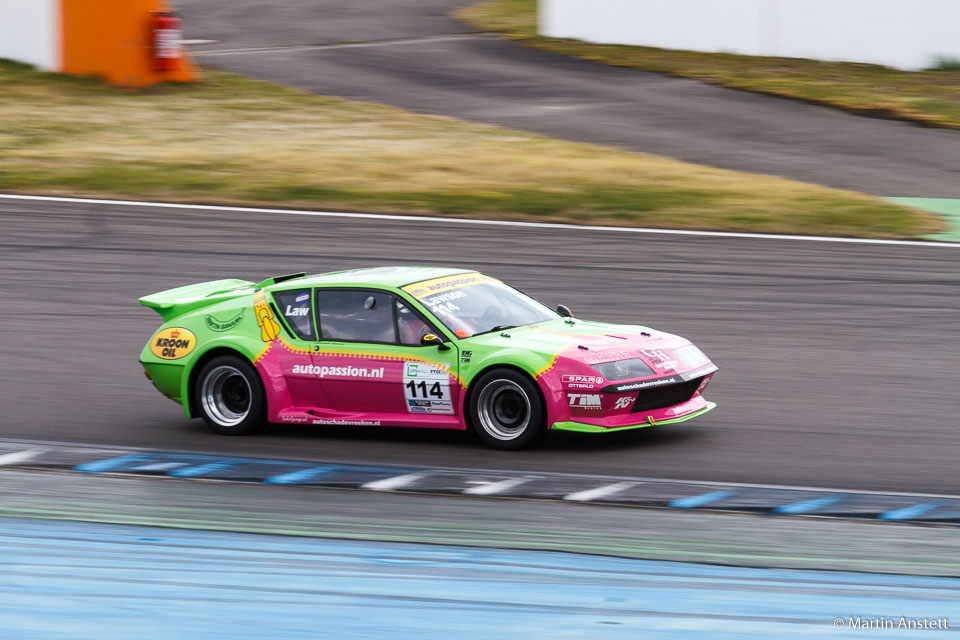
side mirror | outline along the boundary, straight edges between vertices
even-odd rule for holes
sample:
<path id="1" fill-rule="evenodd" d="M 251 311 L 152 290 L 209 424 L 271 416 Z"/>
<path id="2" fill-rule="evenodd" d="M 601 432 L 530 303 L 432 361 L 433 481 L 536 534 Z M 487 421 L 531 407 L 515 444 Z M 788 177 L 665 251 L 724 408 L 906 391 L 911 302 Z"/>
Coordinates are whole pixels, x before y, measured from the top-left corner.
<path id="1" fill-rule="evenodd" d="M 566 318 L 572 317 L 572 313 L 570 309 L 565 305 L 561 304 L 556 307 L 557 313 Z"/>
<path id="2" fill-rule="evenodd" d="M 442 339 L 436 335 L 431 333 L 427 333 L 422 336 L 420 340 L 421 346 L 429 346 L 433 345 L 437 346 L 439 351 L 445 351 L 450 349 L 450 347 L 444 343 Z"/>

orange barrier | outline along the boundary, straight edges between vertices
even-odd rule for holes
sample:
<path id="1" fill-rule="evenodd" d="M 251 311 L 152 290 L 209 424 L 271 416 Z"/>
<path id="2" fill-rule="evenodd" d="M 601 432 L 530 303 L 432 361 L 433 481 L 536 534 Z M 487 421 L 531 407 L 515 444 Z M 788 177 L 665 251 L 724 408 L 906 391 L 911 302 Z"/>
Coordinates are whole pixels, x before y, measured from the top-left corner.
<path id="1" fill-rule="evenodd" d="M 62 71 L 66 73 L 103 76 L 111 84 L 129 87 L 144 87 L 160 82 L 189 82 L 198 79 L 198 70 L 186 50 L 180 46 L 178 56 L 158 64 L 155 58 L 153 25 L 155 12 L 170 9 L 160 0 L 61 0 L 62 32 Z"/>

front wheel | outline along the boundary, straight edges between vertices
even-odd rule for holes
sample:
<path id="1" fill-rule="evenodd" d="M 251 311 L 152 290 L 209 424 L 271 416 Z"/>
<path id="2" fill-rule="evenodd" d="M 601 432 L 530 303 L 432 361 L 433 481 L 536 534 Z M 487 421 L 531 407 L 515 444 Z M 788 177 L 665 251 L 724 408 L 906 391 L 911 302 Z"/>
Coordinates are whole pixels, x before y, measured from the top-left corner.
<path id="1" fill-rule="evenodd" d="M 224 435 L 248 435 L 258 430 L 264 423 L 266 404 L 262 382 L 253 366 L 247 361 L 235 356 L 219 356 L 204 365 L 197 378 L 195 389 L 196 404 L 205 422 L 214 432 Z"/>
<path id="2" fill-rule="evenodd" d="M 504 450 L 519 450 L 531 445 L 542 436 L 546 429 L 544 405 L 535 383 L 526 375 L 510 369 L 496 369 L 483 374 L 474 384 L 474 390 L 470 397 L 469 414 L 471 425 L 479 437 L 490 446 Z"/>

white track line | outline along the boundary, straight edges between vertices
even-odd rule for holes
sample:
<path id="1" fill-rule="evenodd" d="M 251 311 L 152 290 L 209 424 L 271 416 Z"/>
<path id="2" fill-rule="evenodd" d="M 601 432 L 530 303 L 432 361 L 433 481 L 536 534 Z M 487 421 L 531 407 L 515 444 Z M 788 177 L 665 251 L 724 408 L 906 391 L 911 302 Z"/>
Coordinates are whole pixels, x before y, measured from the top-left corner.
<path id="1" fill-rule="evenodd" d="M 176 469 L 189 466 L 195 466 L 188 463 L 176 462 L 163 462 L 159 463 L 147 464 L 146 465 L 134 467 L 129 470 L 133 471 L 164 471 Z"/>
<path id="2" fill-rule="evenodd" d="M 387 478 L 363 484 L 360 488 L 377 491 L 393 491 L 409 485 L 428 475 L 430 472 L 416 472 Z"/>
<path id="3" fill-rule="evenodd" d="M 412 44 L 428 44 L 453 40 L 472 39 L 484 38 L 489 39 L 497 37 L 490 34 L 476 33 L 463 33 L 421 37 L 422 38 L 411 38 L 376 40 L 361 42 L 342 42 L 326 44 L 309 44 L 253 47 L 225 49 L 208 49 L 189 52 L 196 57 L 208 57 L 294 51 L 316 51 L 335 50 L 349 48 L 370 48 L 396 46 Z M 218 42 L 216 41 L 200 41 L 204 42 Z"/>
<path id="4" fill-rule="evenodd" d="M 801 241 L 812 242 L 960 249 L 960 243 L 910 240 L 893 240 L 731 232 L 684 230 L 529 222 L 424 216 L 316 211 L 285 209 L 223 206 L 136 201 L 0 194 L 0 199 L 47 202 L 164 208 L 201 211 L 214 211 L 238 213 L 273 214 L 341 218 L 384 220 L 402 222 L 425 222 L 458 225 L 472 225 L 545 229 L 574 230 L 584 232 L 607 232 L 716 238 Z"/>
<path id="5" fill-rule="evenodd" d="M 31 459 L 44 452 L 44 449 L 30 449 L 32 450 L 27 450 L 0 455 L 0 466 L 3 466 L 17 464 Z"/>
<path id="6" fill-rule="evenodd" d="M 597 474 L 585 474 L 538 471 L 538 477 L 564 479 L 574 478 L 598 481 L 624 481 L 636 484 L 647 483 L 664 483 L 727 488 L 725 487 L 805 491 L 816 493 L 842 493 L 862 495 L 897 496 L 912 498 L 960 499 L 960 494 L 925 493 L 860 489 L 803 485 L 792 485 L 714 481 L 659 477 L 633 477 Z M 136 453 L 172 453 L 190 455 L 231 456 L 220 451 L 208 450 L 161 450 L 144 447 L 132 447 L 58 441 L 37 440 L 18 438 L 0 438 L 0 443 L 30 446 L 51 447 L 113 453 L 118 456 Z M 476 469 L 442 466 L 438 465 L 425 472 L 406 474 L 411 476 L 439 473 L 471 474 L 475 473 L 508 474 L 522 472 L 515 469 L 492 468 Z M 304 458 L 291 458 L 291 460 L 319 464 L 369 466 L 388 466 L 387 462 L 367 459 L 311 460 Z"/>
<path id="7" fill-rule="evenodd" d="M 485 482 L 464 490 L 462 493 L 468 495 L 492 495 L 504 492 L 527 482 L 532 478 L 522 477 L 524 478 L 513 478 L 495 482 Z"/>
<path id="8" fill-rule="evenodd" d="M 600 498 L 606 497 L 626 490 L 638 484 L 637 482 L 620 482 L 622 483 L 611 484 L 583 491 L 573 493 L 566 495 L 563 499 L 569 501 L 591 501 Z"/>

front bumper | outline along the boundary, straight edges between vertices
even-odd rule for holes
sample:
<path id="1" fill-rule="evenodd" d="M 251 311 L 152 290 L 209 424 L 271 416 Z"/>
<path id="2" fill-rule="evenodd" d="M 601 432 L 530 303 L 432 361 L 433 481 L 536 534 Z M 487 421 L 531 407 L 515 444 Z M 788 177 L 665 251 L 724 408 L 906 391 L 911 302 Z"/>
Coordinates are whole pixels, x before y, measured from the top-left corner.
<path id="1" fill-rule="evenodd" d="M 604 433 L 659 426 L 681 423 L 695 418 L 707 413 L 716 408 L 717 404 L 710 402 L 706 402 L 706 406 L 700 409 L 679 417 L 658 420 L 653 423 L 646 421 L 635 424 L 612 427 L 606 427 L 574 421 L 556 422 L 551 425 L 552 430 L 572 431 L 586 433 Z"/>

